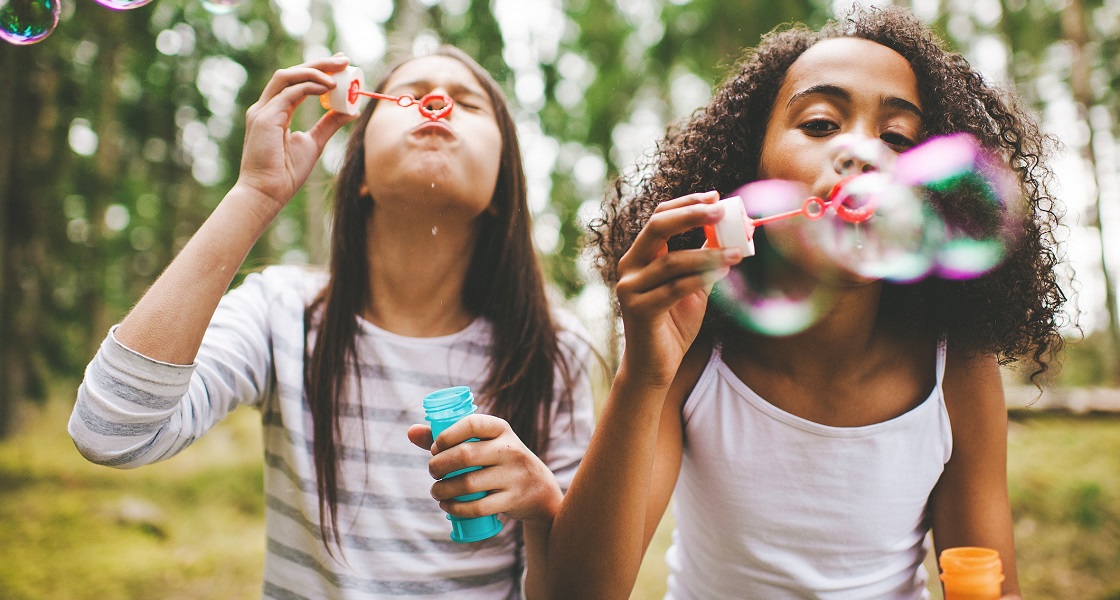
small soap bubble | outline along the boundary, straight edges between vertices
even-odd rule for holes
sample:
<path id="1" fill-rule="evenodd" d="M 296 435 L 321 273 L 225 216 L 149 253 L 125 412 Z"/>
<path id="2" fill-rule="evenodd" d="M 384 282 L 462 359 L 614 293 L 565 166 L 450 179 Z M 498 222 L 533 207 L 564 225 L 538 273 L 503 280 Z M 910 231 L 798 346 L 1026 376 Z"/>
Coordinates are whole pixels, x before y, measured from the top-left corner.
<path id="1" fill-rule="evenodd" d="M 244 2 L 244 0 L 201 0 L 201 4 L 204 9 L 212 14 L 226 14 L 232 12 Z"/>
<path id="2" fill-rule="evenodd" d="M 114 10 L 129 10 L 141 7 L 150 3 L 153 0 L 93 0 L 101 5 Z"/>
<path id="3" fill-rule="evenodd" d="M 435 236 L 437 235 L 438 227 L 434 225 L 431 231 L 432 235 Z"/>
<path id="4" fill-rule="evenodd" d="M 768 336 L 783 336 L 792 335 L 806 330 L 819 320 L 832 306 L 831 297 L 819 286 L 800 284 L 796 289 L 777 281 L 761 283 L 764 278 L 741 267 L 731 269 L 729 274 L 715 285 L 710 297 L 716 305 L 739 326 L 745 329 Z"/>
<path id="5" fill-rule="evenodd" d="M 60 13 L 60 0 L 0 0 L 0 39 L 15 45 L 28 45 L 41 41 L 50 35 L 58 24 Z"/>

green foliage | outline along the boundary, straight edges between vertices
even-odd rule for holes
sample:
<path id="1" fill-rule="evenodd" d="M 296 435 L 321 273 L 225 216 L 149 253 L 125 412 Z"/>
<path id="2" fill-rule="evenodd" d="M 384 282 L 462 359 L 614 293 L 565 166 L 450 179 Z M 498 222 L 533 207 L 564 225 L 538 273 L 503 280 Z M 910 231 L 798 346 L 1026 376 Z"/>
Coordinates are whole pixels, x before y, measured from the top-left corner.
<path id="1" fill-rule="evenodd" d="M 312 30 L 290 35 L 281 22 L 282 6 L 266 2 L 244 2 L 233 15 L 214 17 L 195 0 L 160 0 L 137 10 L 111 11 L 89 1 L 65 3 L 59 28 L 43 42 L 22 48 L 0 43 L 0 377 L 0 436 L 8 429 L 4 415 L 17 399 L 43 397 L 44 381 L 54 374 L 77 375 L 111 324 L 120 319 L 201 223 L 237 178 L 245 112 L 276 69 L 302 62 L 305 54 L 340 47 L 332 2 L 311 2 Z M 802 22 L 815 26 L 830 18 L 831 2 L 816 0 L 773 3 L 708 0 L 617 1 L 565 0 L 527 38 L 498 16 L 510 3 L 466 0 L 459 2 L 397 2 L 384 27 L 389 49 L 408 48 L 419 34 L 464 47 L 502 83 L 521 123 L 535 128 L 555 150 L 545 204 L 537 215 L 558 222 L 559 241 L 542 250 L 548 274 L 567 297 L 579 294 L 587 282 L 578 261 L 588 218 L 614 178 L 669 125 L 699 107 L 703 98 L 678 98 L 688 81 L 705 89 L 723 79 L 744 50 L 780 23 Z M 975 14 L 939 14 L 932 23 L 963 48 L 980 33 L 993 35 L 1009 44 L 1011 77 L 1029 102 L 1043 105 L 1035 80 L 1042 76 L 1064 85 L 1071 77 L 1063 35 L 1063 3 L 1001 0 L 997 21 L 985 21 Z M 330 174 L 317 172 L 251 253 L 245 271 L 286 258 L 321 263 L 325 259 L 322 219 L 329 203 Z M 1109 115 L 1120 109 L 1120 50 L 1115 3 L 1085 0 L 1094 101 Z M 522 106 L 517 93 L 525 70 L 543 79 L 543 97 Z M 293 124 L 302 129 L 321 114 L 317 106 L 303 106 Z M 232 99 L 213 93 L 214 72 L 222 84 L 236 83 Z M 89 145 L 70 147 L 73 133 L 97 135 L 96 149 Z M 546 160 L 550 151 L 537 148 L 527 158 Z M 532 15 L 533 6 L 514 6 Z"/>

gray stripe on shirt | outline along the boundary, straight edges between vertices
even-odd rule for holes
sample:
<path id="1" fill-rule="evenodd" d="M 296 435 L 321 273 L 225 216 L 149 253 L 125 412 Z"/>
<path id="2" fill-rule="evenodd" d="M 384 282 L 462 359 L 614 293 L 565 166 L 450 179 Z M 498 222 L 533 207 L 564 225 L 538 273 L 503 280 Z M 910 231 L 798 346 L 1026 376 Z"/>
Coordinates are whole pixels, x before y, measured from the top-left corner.
<path id="1" fill-rule="evenodd" d="M 133 437 L 152 436 L 164 426 L 165 422 L 124 423 L 114 422 L 104 419 L 90 408 L 88 402 L 78 402 L 75 406 L 79 416 L 85 426 L 94 433 L 105 436 L 124 437 Z"/>
<path id="2" fill-rule="evenodd" d="M 337 491 L 339 504 L 364 508 L 389 509 L 397 509 L 418 512 L 431 512 L 440 511 L 438 504 L 430 498 L 407 498 L 388 496 L 361 491 L 353 491 L 342 489 Z M 265 461 L 268 467 L 281 473 L 294 485 L 303 492 L 318 495 L 316 482 L 300 477 L 286 462 L 281 456 L 266 452 Z"/>
<path id="3" fill-rule="evenodd" d="M 388 552 L 411 554 L 432 553 L 473 554 L 478 549 L 471 545 L 452 542 L 449 538 L 442 540 L 416 539 L 375 538 L 350 534 L 346 534 L 341 537 L 341 547 L 365 551 Z M 318 524 L 309 521 L 299 508 L 286 503 L 281 499 L 272 495 L 266 495 L 266 504 L 267 508 L 290 519 L 317 538 L 322 540 L 322 531 Z"/>
<path id="4" fill-rule="evenodd" d="M 91 379 L 94 388 L 102 391 L 107 395 L 150 409 L 165 410 L 176 405 L 180 402 L 182 395 L 174 396 L 163 396 L 149 393 L 132 386 L 115 377 L 108 372 L 102 354 L 98 354 L 90 364 L 87 376 Z"/>
<path id="5" fill-rule="evenodd" d="M 509 569 L 479 575 L 423 581 L 393 581 L 364 579 L 336 573 L 324 567 L 309 554 L 284 545 L 270 537 L 267 542 L 269 555 L 292 562 L 315 571 L 328 583 L 339 589 L 352 589 L 367 593 L 404 596 L 430 595 L 483 587 L 515 579 Z"/>

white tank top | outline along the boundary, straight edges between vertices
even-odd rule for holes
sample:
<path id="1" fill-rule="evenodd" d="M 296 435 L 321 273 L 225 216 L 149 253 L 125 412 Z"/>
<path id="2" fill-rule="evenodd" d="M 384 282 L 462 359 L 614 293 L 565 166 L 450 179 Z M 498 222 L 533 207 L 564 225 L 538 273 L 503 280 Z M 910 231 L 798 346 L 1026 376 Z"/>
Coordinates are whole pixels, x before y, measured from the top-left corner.
<path id="1" fill-rule="evenodd" d="M 943 342 L 937 350 L 935 387 L 927 399 L 913 409 L 888 421 L 861 427 L 829 427 L 790 414 L 765 401 L 736 376 L 722 360 L 718 346 L 683 407 L 684 441 L 682 465 L 674 493 L 675 532 L 666 560 L 670 570 L 666 600 L 743 599 L 778 600 L 794 598 L 853 599 L 928 599 L 923 561 L 929 549 L 927 500 L 952 452 L 952 435 L 942 391 L 946 349 Z"/>

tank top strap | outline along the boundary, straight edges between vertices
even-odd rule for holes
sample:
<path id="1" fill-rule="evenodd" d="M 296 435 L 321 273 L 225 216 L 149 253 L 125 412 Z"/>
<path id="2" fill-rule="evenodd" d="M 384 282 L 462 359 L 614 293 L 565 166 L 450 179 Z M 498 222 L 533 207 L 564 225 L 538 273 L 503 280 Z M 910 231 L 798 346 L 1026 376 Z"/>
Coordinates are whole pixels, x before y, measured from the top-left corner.
<path id="1" fill-rule="evenodd" d="M 938 388 L 942 387 L 946 365 L 947 349 L 947 338 L 941 337 L 938 342 L 936 356 L 936 365 L 935 369 L 936 375 L 936 384 Z"/>
<path id="2" fill-rule="evenodd" d="M 717 362 L 721 360 L 722 352 L 722 340 L 717 339 L 713 341 L 712 348 L 708 363 L 709 365 L 714 362 Z"/>

